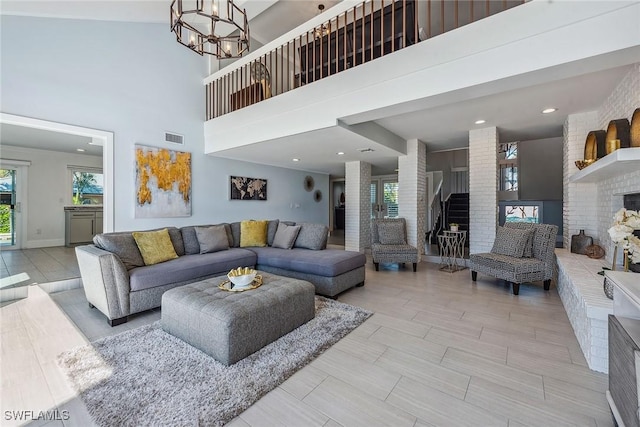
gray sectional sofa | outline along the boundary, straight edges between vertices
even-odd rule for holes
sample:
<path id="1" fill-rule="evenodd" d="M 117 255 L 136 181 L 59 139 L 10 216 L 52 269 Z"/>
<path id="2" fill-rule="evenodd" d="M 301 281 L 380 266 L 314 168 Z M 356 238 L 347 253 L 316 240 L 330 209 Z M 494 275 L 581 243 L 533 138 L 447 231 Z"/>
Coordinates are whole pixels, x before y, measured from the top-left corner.
<path id="1" fill-rule="evenodd" d="M 164 292 L 175 287 L 222 275 L 237 267 L 252 267 L 275 274 L 309 281 L 316 287 L 316 293 L 333 298 L 347 289 L 364 284 L 366 256 L 362 253 L 326 248 L 328 230 L 326 225 L 303 223 L 292 249 L 284 249 L 272 246 L 279 224 L 278 220 L 268 221 L 267 247 L 240 247 L 241 237 L 241 223 L 222 224 L 227 232 L 229 248 L 209 253 L 201 253 L 194 226 L 167 228 L 177 258 L 151 265 L 146 265 L 131 232 L 104 233 L 94 237 L 94 244 L 76 247 L 76 253 L 86 296 L 89 304 L 104 313 L 112 326 L 126 322 L 128 315 L 159 307 Z M 291 221 L 283 224 L 294 225 Z"/>

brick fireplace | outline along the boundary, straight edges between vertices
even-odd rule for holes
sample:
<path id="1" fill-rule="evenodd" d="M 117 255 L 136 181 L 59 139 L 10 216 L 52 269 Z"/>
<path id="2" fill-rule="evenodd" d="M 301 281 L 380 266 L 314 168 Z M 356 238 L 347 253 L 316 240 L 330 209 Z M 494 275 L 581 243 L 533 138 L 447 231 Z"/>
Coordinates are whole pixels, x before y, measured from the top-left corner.
<path id="1" fill-rule="evenodd" d="M 634 109 L 640 107 L 640 64 L 635 64 L 597 111 L 569 115 L 565 123 L 563 156 L 564 172 L 563 180 L 564 190 L 564 203 L 563 207 L 564 227 L 563 239 L 565 248 L 569 248 L 571 236 L 584 229 L 586 234 L 594 237 L 594 243 L 603 247 L 606 252 L 605 259 L 592 260 L 583 255 L 570 254 L 568 249 L 557 250 L 559 271 L 558 280 L 558 290 L 574 330 L 590 368 L 602 372 L 608 372 L 608 346 L 607 315 L 613 312 L 612 302 L 606 298 L 602 289 L 603 278 L 596 273 L 604 266 L 611 266 L 614 246 L 607 231 L 612 226 L 614 214 L 628 202 L 636 203 L 640 192 L 640 148 L 629 149 L 625 154 L 638 160 L 614 162 L 587 177 L 589 168 L 596 169 L 603 164 L 605 160 L 579 172 L 574 161 L 584 159 L 584 145 L 587 134 L 593 130 L 606 129 L 610 120 L 624 118 L 631 119 Z M 618 156 L 623 160 L 629 156 Z M 622 262 L 620 253 L 618 263 Z"/>

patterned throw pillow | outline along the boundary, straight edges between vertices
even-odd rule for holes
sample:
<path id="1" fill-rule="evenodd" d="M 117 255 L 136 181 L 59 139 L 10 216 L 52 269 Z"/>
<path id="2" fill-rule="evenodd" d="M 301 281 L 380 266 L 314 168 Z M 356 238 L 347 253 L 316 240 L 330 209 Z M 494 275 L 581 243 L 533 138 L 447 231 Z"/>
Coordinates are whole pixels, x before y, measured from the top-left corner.
<path id="1" fill-rule="evenodd" d="M 263 247 L 267 246 L 267 220 L 262 221 L 248 220 L 246 221 L 242 221 L 240 225 L 240 247 Z"/>
<path id="2" fill-rule="evenodd" d="M 295 242 L 301 228 L 300 226 L 291 226 L 284 223 L 279 223 L 277 230 L 273 239 L 272 247 L 277 248 L 287 249 L 291 249 Z"/>
<path id="3" fill-rule="evenodd" d="M 532 237 L 534 229 L 527 230 L 512 228 L 498 227 L 493 247 L 491 253 L 500 254 L 519 258 L 523 257 L 525 247 Z"/>
<path id="4" fill-rule="evenodd" d="M 168 230 L 166 228 L 161 230 L 145 232 L 133 232 L 132 235 L 139 249 L 145 264 L 146 265 L 151 265 L 174 259 L 178 257 L 171 241 Z"/>
<path id="5" fill-rule="evenodd" d="M 229 249 L 229 240 L 224 225 L 216 225 L 214 226 L 204 227 L 196 226 L 195 231 L 199 245 L 200 250 L 200 254 L 215 252 Z"/>
<path id="6" fill-rule="evenodd" d="M 399 245 L 406 244 L 406 240 L 405 240 L 403 223 L 394 221 L 395 222 L 382 222 L 378 224 L 378 234 L 380 243 L 384 245 Z"/>

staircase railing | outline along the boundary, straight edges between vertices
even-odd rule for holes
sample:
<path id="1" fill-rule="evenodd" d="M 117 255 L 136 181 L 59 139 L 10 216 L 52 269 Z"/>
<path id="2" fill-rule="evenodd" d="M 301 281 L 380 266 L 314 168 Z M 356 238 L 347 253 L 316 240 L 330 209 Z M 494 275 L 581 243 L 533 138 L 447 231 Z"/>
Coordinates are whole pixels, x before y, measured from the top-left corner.
<path id="1" fill-rule="evenodd" d="M 205 120 L 209 120 L 336 74 L 402 49 L 406 47 L 522 4 L 529 0 L 372 0 L 361 2 L 345 0 L 327 11 L 205 79 Z"/>

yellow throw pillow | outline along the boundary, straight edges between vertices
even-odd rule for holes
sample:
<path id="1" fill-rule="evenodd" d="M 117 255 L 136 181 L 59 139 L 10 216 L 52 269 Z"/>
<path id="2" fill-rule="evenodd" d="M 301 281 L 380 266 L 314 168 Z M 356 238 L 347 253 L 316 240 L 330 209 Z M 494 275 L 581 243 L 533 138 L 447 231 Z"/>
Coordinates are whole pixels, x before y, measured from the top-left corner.
<path id="1" fill-rule="evenodd" d="M 242 221 L 240 225 L 241 230 L 240 237 L 240 247 L 263 247 L 267 246 L 267 230 L 268 220 L 261 221 L 249 220 L 247 221 Z"/>
<path id="2" fill-rule="evenodd" d="M 178 258 L 170 238 L 168 230 L 167 228 L 161 230 L 145 232 L 133 232 L 132 235 L 139 249 L 145 264 L 146 265 L 151 265 Z"/>

